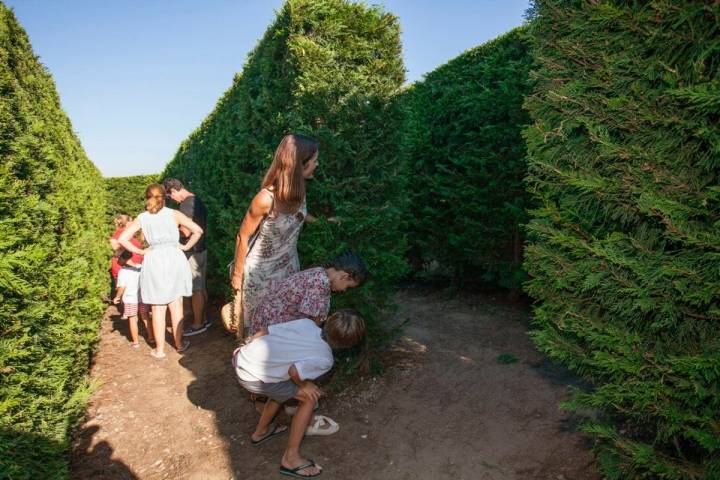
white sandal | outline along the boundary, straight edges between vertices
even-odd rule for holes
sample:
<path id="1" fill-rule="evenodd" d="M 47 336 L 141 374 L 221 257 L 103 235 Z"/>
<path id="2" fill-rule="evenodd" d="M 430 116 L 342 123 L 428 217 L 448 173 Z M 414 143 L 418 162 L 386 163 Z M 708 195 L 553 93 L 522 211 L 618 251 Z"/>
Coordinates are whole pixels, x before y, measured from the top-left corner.
<path id="1" fill-rule="evenodd" d="M 166 356 L 165 352 L 161 354 L 159 353 L 154 349 L 153 348 L 150 352 L 150 355 L 158 359 L 164 359 Z"/>
<path id="2" fill-rule="evenodd" d="M 314 421 L 308 426 L 306 430 L 305 435 L 310 436 L 324 436 L 331 435 L 335 433 L 340 429 L 338 423 L 326 416 L 322 415 L 315 415 Z M 322 427 L 324 422 L 327 424 L 327 427 Z"/>

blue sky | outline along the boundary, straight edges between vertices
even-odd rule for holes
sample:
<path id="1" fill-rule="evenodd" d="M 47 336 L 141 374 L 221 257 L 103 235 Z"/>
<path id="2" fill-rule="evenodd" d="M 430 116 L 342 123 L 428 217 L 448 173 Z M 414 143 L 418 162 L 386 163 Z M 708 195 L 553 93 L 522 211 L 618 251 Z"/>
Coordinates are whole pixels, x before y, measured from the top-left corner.
<path id="1" fill-rule="evenodd" d="M 35 51 L 54 77 L 63 105 L 88 155 L 105 176 L 120 176 L 159 172 L 175 153 L 179 145 L 213 109 L 216 101 L 230 85 L 234 74 L 241 70 L 248 54 L 273 20 L 283 0 L 3 0 L 15 13 L 28 34 Z M 489 40 L 522 23 L 529 0 L 380 0 L 365 2 L 382 5 L 400 18 L 404 56 L 408 82 L 412 82 L 466 50 Z"/>

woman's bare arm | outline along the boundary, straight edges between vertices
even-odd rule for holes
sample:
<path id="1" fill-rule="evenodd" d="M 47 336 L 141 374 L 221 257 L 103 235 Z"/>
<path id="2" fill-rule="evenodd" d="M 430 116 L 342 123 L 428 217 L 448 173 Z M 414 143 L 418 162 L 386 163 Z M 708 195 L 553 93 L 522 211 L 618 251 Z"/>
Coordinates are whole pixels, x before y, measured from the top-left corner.
<path id="1" fill-rule="evenodd" d="M 203 233 L 202 228 L 181 212 L 176 210 L 172 210 L 175 220 L 179 227 L 184 227 L 190 234 L 187 244 L 181 245 L 180 249 L 184 251 L 190 250 L 200 239 Z"/>
<path id="2" fill-rule="evenodd" d="M 145 250 L 139 248 L 134 245 L 131 240 L 134 236 L 141 228 L 140 222 L 136 219 L 131 222 L 125 229 L 118 239 L 119 244 L 124 248 L 132 253 L 136 254 L 145 255 Z"/>
<path id="3" fill-rule="evenodd" d="M 269 214 L 272 207 L 273 198 L 266 192 L 261 190 L 254 198 L 243 220 L 236 238 L 236 242 L 234 266 L 231 283 L 232 287 L 236 290 L 242 289 L 242 280 L 244 265 L 244 261 L 247 254 L 249 238 L 254 234 L 264 217 Z"/>

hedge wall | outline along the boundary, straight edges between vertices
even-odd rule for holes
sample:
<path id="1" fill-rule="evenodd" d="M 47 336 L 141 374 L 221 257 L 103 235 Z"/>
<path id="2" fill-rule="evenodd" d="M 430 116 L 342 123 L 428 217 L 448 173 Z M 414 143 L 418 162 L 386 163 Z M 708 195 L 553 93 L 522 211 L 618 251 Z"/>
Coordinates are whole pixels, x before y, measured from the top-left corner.
<path id="1" fill-rule="evenodd" d="M 86 156 L 60 104 L 53 80 L 33 53 L 27 36 L 10 10 L 0 2 L 0 478 L 67 478 L 67 468 L 62 455 L 67 446 L 69 430 L 82 413 L 89 390 L 85 375 L 103 306 L 99 298 L 105 282 L 106 247 L 104 225 L 105 195 L 100 174 Z"/>
<path id="2" fill-rule="evenodd" d="M 182 145 L 162 176 L 178 177 L 204 200 L 209 210 L 208 236 L 210 278 L 217 285 L 229 286 L 226 266 L 233 256 L 235 236 L 250 200 L 259 189 L 261 179 L 281 138 L 289 132 L 307 133 L 321 143 L 317 179 L 308 184 L 308 209 L 319 221 L 305 226 L 299 245 L 301 263 L 304 267 L 321 264 L 343 250 L 354 249 L 366 259 L 374 279 L 369 285 L 342 295 L 340 304 L 356 306 L 372 317 L 385 304 L 393 282 L 406 272 L 404 235 L 401 230 L 403 199 L 398 185 L 402 181 L 400 164 L 394 155 L 399 114 L 389 100 L 404 80 L 397 19 L 379 8 L 338 0 L 288 0 L 280 10 L 275 21 L 251 54 L 243 70 L 206 120 Z M 339 218 L 339 225 L 325 220 L 332 216 Z"/>
<path id="3" fill-rule="evenodd" d="M 537 91 L 526 101 L 535 123 L 525 132 L 530 149 L 528 187 L 541 206 L 532 212 L 531 244 L 526 251 L 526 266 L 532 277 L 526 288 L 537 299 L 535 340 L 542 350 L 594 381 L 594 390 L 576 393 L 569 406 L 597 414 L 585 427 L 597 437 L 602 471 L 609 478 L 720 479 L 720 184 L 720 6 L 719 2 L 659 0 L 645 2 L 536 0 L 532 31 L 535 53 L 540 63 Z"/>
<path id="4" fill-rule="evenodd" d="M 149 184 L 159 182 L 160 176 L 156 174 L 154 175 L 142 175 L 122 177 L 108 177 L 104 178 L 104 183 L 107 194 L 106 221 L 110 227 L 115 216 L 119 214 L 127 214 L 134 218 L 145 209 L 144 202 L 145 189 Z"/>
<path id="5" fill-rule="evenodd" d="M 428 74 L 424 80 L 415 84 L 404 95 L 406 118 L 403 130 L 402 155 L 412 175 L 406 188 L 411 198 L 410 221 L 410 257 L 416 269 L 438 262 L 440 272 L 451 275 L 458 282 L 473 279 L 482 279 L 510 288 L 519 288 L 524 279 L 520 225 L 526 221 L 526 194 L 523 181 L 526 171 L 526 147 L 521 132 L 531 121 L 522 107 L 523 99 L 530 91 L 528 75 L 532 62 L 523 30 L 516 29 L 492 41 L 468 51 Z"/>

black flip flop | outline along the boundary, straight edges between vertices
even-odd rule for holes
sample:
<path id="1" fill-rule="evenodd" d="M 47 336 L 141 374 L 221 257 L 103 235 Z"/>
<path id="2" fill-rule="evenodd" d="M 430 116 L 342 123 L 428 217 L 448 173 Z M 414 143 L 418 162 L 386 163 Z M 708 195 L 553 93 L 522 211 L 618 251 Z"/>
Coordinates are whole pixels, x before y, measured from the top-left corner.
<path id="1" fill-rule="evenodd" d="M 321 469 L 317 474 L 309 475 L 303 475 L 297 472 L 306 468 L 311 467 L 316 465 L 314 460 L 310 459 L 308 463 L 302 465 L 292 469 L 287 468 L 281 465 L 280 468 L 280 474 L 293 477 L 300 478 L 314 478 L 320 476 L 322 472 Z"/>
<path id="2" fill-rule="evenodd" d="M 251 446 L 256 447 L 266 442 L 274 437 L 288 432 L 289 428 L 287 427 L 284 429 L 279 431 L 277 430 L 282 426 L 276 423 L 270 433 L 260 439 L 256 441 L 251 439 Z"/>

